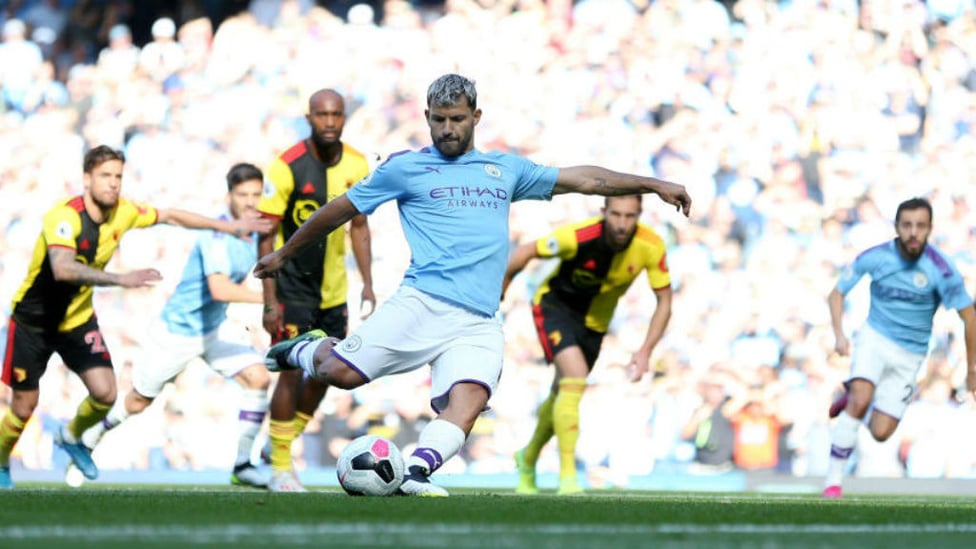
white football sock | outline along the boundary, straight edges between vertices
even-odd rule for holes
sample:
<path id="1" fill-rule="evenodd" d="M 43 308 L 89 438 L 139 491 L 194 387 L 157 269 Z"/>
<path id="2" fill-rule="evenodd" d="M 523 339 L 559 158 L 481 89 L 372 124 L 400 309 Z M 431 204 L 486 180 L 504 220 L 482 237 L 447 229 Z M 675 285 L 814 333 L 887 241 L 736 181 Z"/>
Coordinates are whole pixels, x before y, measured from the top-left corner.
<path id="1" fill-rule="evenodd" d="M 82 434 L 81 439 L 84 445 L 89 448 L 94 448 L 102 438 L 106 432 L 114 428 L 127 419 L 131 415 L 126 408 L 126 395 L 120 395 L 113 404 L 105 418 L 100 421 L 91 427 Z"/>
<path id="2" fill-rule="evenodd" d="M 238 447 L 235 465 L 249 463 L 255 439 L 259 432 L 269 406 L 266 390 L 256 389 L 245 389 L 242 394 L 238 422 Z"/>
<path id="3" fill-rule="evenodd" d="M 850 455 L 856 445 L 857 435 L 861 422 L 844 411 L 837 417 L 831 437 L 830 457 L 826 479 L 825 486 L 840 485 Z"/>
<path id="4" fill-rule="evenodd" d="M 302 341 L 292 349 L 288 356 L 288 362 L 301 368 L 307 374 L 312 377 L 317 377 L 314 362 L 314 357 L 319 345 L 321 344 L 322 338 Z"/>
<path id="5" fill-rule="evenodd" d="M 428 424 L 420 433 L 416 449 L 407 460 L 405 465 L 408 470 L 410 466 L 416 465 L 420 466 L 430 474 L 442 466 L 445 462 L 458 453 L 465 441 L 466 437 L 462 429 L 447 420 L 435 419 Z"/>

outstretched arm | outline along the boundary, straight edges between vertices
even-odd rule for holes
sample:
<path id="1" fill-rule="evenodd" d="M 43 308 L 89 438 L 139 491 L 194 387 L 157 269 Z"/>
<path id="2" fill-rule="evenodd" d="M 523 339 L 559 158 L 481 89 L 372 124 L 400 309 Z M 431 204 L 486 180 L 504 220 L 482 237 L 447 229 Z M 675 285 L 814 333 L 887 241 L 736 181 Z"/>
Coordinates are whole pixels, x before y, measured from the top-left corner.
<path id="1" fill-rule="evenodd" d="M 271 221 L 258 217 L 250 217 L 237 219 L 233 221 L 228 221 L 209 217 L 183 210 L 170 208 L 168 209 L 158 209 L 158 223 L 164 223 L 187 228 L 214 230 L 231 234 L 240 238 L 248 236 L 253 232 L 264 234 L 271 231 Z"/>
<path id="2" fill-rule="evenodd" d="M 326 236 L 360 213 L 345 194 L 328 202 L 320 208 L 300 226 L 298 230 L 287 240 L 281 248 L 259 259 L 253 271 L 258 278 L 265 278 L 272 277 L 283 265 L 288 259 L 307 246 Z"/>
<path id="3" fill-rule="evenodd" d="M 539 257 L 536 247 L 535 241 L 518 246 L 512 254 L 509 260 L 502 287 L 502 296 L 503 298 L 513 278 L 524 269 L 530 260 Z"/>
<path id="4" fill-rule="evenodd" d="M 673 205 L 686 216 L 690 215 L 691 199 L 684 186 L 651 177 L 647 177 L 612 171 L 598 166 L 574 166 L 576 167 L 560 168 L 553 194 L 575 193 L 609 196 L 654 193 L 667 203 Z"/>

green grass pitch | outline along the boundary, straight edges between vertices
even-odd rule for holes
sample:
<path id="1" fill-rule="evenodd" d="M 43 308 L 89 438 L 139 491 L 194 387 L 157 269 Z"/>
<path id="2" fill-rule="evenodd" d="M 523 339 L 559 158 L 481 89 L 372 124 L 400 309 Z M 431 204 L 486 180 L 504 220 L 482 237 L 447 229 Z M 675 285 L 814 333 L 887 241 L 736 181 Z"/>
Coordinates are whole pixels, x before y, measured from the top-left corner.
<path id="1" fill-rule="evenodd" d="M 53 485 L 26 483 L 0 495 L 0 548 L 178 548 L 215 547 L 276 549 L 287 547 L 332 548 L 380 547 L 401 548 L 522 548 L 543 549 L 661 547 L 689 548 L 712 547 L 775 548 L 823 547 L 940 549 L 950 547 L 976 547 L 976 498 L 952 496 L 847 496 L 841 501 L 825 501 L 814 495 L 746 493 L 726 494 L 595 490 L 579 496 L 518 496 L 508 491 L 452 489 L 451 498 L 353 498 L 332 487 L 303 494 L 274 494 L 255 490 L 217 486 L 184 487 L 99 485 L 76 490 Z"/>

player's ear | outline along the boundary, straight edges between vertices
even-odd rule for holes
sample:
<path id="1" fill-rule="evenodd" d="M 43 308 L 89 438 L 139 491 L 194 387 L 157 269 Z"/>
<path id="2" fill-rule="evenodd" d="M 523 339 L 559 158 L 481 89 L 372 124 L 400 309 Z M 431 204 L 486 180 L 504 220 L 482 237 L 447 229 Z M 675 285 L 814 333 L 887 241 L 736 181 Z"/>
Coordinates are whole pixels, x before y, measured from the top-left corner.
<path id="1" fill-rule="evenodd" d="M 482 114 L 482 110 L 479 108 L 473 112 L 474 125 L 477 125 L 479 122 Z"/>

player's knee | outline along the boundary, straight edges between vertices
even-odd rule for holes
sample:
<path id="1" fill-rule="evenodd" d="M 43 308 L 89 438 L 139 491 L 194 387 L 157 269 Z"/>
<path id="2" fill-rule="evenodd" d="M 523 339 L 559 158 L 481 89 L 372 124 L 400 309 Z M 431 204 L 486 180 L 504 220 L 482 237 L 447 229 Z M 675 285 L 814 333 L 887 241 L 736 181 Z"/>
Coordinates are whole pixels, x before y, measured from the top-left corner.
<path id="1" fill-rule="evenodd" d="M 246 389 L 259 390 L 265 390 L 269 388 L 270 384 L 270 375 L 267 370 L 263 365 L 258 364 L 249 366 L 234 377 L 242 387 Z"/>
<path id="2" fill-rule="evenodd" d="M 367 380 L 356 370 L 350 367 L 330 353 L 330 357 L 318 365 L 318 370 L 320 379 L 330 385 L 342 389 L 348 390 L 356 388 L 366 383 Z"/>
<path id="3" fill-rule="evenodd" d="M 117 398 L 117 389 L 114 385 L 94 388 L 89 393 L 92 398 L 98 403 L 105 406 L 112 406 L 115 402 Z"/>

